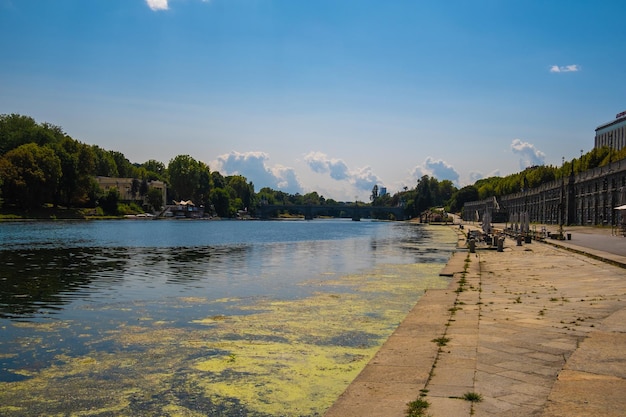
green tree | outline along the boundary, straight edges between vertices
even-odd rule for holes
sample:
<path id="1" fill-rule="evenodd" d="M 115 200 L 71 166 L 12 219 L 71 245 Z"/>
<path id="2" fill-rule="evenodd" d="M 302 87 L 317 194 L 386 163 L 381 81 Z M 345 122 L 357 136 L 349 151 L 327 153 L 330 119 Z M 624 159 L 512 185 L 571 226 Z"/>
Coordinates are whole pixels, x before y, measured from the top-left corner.
<path id="1" fill-rule="evenodd" d="M 199 201 L 198 202 L 206 207 L 209 207 L 211 203 L 210 200 L 210 192 L 212 188 L 212 184 L 211 173 L 208 165 L 200 161 L 198 164 L 199 173 L 198 184 L 195 194 L 195 198 Z"/>
<path id="2" fill-rule="evenodd" d="M 164 164 L 161 162 L 152 159 L 143 163 L 140 167 L 145 168 L 146 172 L 145 176 L 140 177 L 143 179 L 150 180 L 156 180 L 165 181 L 167 174 L 167 170 Z"/>
<path id="3" fill-rule="evenodd" d="M 143 179 L 140 184 L 138 192 L 141 197 L 142 195 L 142 197 L 147 195 L 149 191 L 149 187 L 148 183 L 146 179 Z"/>
<path id="4" fill-rule="evenodd" d="M 153 211 L 156 211 L 161 209 L 163 205 L 163 198 L 161 190 L 156 188 L 150 187 L 147 192 L 146 199 L 148 204 L 152 207 Z"/>
<path id="5" fill-rule="evenodd" d="M 453 182 L 449 180 L 444 180 L 439 183 L 439 196 L 440 200 L 437 204 L 443 206 L 448 206 L 451 199 L 453 195 L 457 190 L 457 189 Z"/>
<path id="6" fill-rule="evenodd" d="M 230 206 L 230 197 L 229 192 L 222 188 L 215 188 L 211 190 L 211 200 L 214 209 L 216 213 L 219 217 L 231 217 Z"/>
<path id="7" fill-rule="evenodd" d="M 247 209 L 251 208 L 253 204 L 254 187 L 252 183 L 248 183 L 246 178 L 240 175 L 235 175 L 227 177 L 227 190 L 231 191 L 231 205 L 234 203 L 235 210 L 240 209 Z M 236 203 L 234 199 L 239 199 L 241 203 Z"/>
<path id="8" fill-rule="evenodd" d="M 119 177 L 126 178 L 132 178 L 136 177 L 135 172 L 136 168 L 134 166 L 121 152 L 115 151 L 109 151 L 109 153 L 116 164 L 118 172 Z"/>
<path id="9" fill-rule="evenodd" d="M 267 204 L 272 205 L 276 204 L 276 202 L 275 191 L 268 187 L 264 187 L 257 193 L 256 197 L 258 201 L 262 204 Z"/>
<path id="10" fill-rule="evenodd" d="M 93 144 L 92 148 L 95 158 L 95 176 L 112 177 L 120 177 L 118 170 L 117 165 L 111 154 L 103 149 Z"/>
<path id="11" fill-rule="evenodd" d="M 211 175 L 211 179 L 212 185 L 216 188 L 220 188 L 225 189 L 227 184 L 226 180 L 218 171 L 214 171 L 209 175 Z"/>
<path id="12" fill-rule="evenodd" d="M 39 207 L 44 203 L 53 201 L 59 182 L 62 173 L 61 168 L 61 161 L 52 149 L 46 146 L 42 147 L 34 143 L 29 143 L 18 147 L 6 153 L 0 160 L 0 178 L 4 178 L 3 191 L 5 199 L 9 200 L 26 209 Z"/>
<path id="13" fill-rule="evenodd" d="M 479 200 L 479 196 L 478 189 L 474 185 L 470 185 L 462 188 L 454 193 L 452 197 L 450 202 L 450 206 L 449 211 L 455 213 L 460 212 L 466 202 L 476 201 Z"/>
<path id="14" fill-rule="evenodd" d="M 372 189 L 372 194 L 371 192 L 370 200 L 374 203 L 379 196 L 379 190 L 378 185 L 374 185 Z"/>
<path id="15" fill-rule="evenodd" d="M 102 208 L 105 213 L 111 215 L 118 215 L 119 211 L 118 206 L 120 199 L 120 194 L 118 189 L 112 186 L 100 199 L 99 204 Z"/>
<path id="16" fill-rule="evenodd" d="M 141 182 L 139 179 L 135 178 L 134 177 L 131 183 L 131 187 L 130 192 L 133 199 L 135 199 L 139 192 L 141 186 Z"/>
<path id="17" fill-rule="evenodd" d="M 315 191 L 302 195 L 301 204 L 310 205 L 320 205 L 321 203 L 320 197 L 318 193 Z"/>
<path id="18" fill-rule="evenodd" d="M 195 159 L 188 155 L 178 155 L 169 162 L 168 166 L 168 170 L 171 187 L 175 197 L 178 200 L 184 200 L 193 199 L 196 195 L 200 179 L 200 165 Z"/>
<path id="19" fill-rule="evenodd" d="M 433 198 L 431 188 L 431 183 L 429 175 L 425 175 L 420 179 L 419 179 L 416 187 L 416 191 L 417 195 L 414 203 L 416 212 L 414 215 L 418 215 L 425 210 L 433 206 Z"/>
<path id="20" fill-rule="evenodd" d="M 65 137 L 61 127 L 46 123 L 38 124 L 32 117 L 15 114 L 8 115 L 4 114 L 0 116 L 0 156 L 22 145 L 34 143 L 40 146 L 55 144 Z"/>
<path id="21" fill-rule="evenodd" d="M 58 143 L 53 146 L 54 149 L 61 162 L 62 174 L 59 185 L 59 199 L 64 202 L 67 207 L 71 206 L 73 202 L 80 204 L 84 203 L 87 199 L 95 169 L 95 156 L 91 147 L 66 136 Z"/>

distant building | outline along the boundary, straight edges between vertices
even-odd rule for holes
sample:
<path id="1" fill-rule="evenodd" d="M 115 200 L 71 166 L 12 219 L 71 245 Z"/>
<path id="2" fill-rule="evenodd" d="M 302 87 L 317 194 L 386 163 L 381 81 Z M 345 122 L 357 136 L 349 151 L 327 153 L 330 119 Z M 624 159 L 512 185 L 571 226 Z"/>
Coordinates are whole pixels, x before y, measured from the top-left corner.
<path id="1" fill-rule="evenodd" d="M 382 197 L 386 195 L 387 193 L 387 188 L 385 187 L 380 187 L 379 196 Z"/>
<path id="2" fill-rule="evenodd" d="M 121 200 L 132 201 L 140 200 L 144 197 L 139 196 L 138 194 L 133 197 L 131 190 L 132 188 L 133 178 L 125 178 L 107 177 L 97 176 L 96 180 L 100 188 L 105 192 L 112 188 L 115 188 L 119 191 Z M 149 188 L 154 188 L 160 190 L 162 194 L 162 205 L 166 207 L 166 201 L 167 187 L 165 183 L 161 181 L 154 180 L 147 182 Z"/>
<path id="3" fill-rule="evenodd" d="M 606 146 L 614 150 L 620 150 L 626 146 L 626 111 L 617 114 L 615 120 L 602 124 L 595 129 L 595 143 L 594 148 L 600 148 Z"/>

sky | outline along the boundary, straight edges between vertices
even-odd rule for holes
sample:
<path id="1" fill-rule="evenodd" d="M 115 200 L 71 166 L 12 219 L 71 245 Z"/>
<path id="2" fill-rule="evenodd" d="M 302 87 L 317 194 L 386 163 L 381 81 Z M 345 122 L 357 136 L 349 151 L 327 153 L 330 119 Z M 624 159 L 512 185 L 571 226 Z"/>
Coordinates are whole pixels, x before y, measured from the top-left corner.
<path id="1" fill-rule="evenodd" d="M 424 174 L 452 182 L 458 187 L 473 184 L 477 179 L 511 174 L 533 165 L 559 165 L 593 149 L 595 128 L 626 109 L 626 24 L 626 3 L 622 0 L 384 0 L 0 0 L 0 114 L 21 114 L 62 127 L 73 139 L 123 153 L 134 164 L 154 159 L 166 164 L 177 155 L 189 155 L 225 175 L 241 174 L 254 183 L 256 191 L 263 187 L 303 194 L 314 191 L 339 201 L 369 200 L 374 184 L 392 193 L 414 187 Z"/>

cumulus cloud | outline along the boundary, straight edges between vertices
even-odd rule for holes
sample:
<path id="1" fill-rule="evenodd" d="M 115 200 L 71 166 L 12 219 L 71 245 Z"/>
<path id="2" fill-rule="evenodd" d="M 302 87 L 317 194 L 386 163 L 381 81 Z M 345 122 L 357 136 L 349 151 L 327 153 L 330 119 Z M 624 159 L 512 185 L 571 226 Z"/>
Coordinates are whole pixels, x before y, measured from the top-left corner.
<path id="1" fill-rule="evenodd" d="M 519 139 L 514 139 L 511 144 L 511 150 L 516 154 L 520 154 L 520 169 L 524 169 L 531 166 L 544 165 L 545 159 L 545 154 L 541 151 L 537 149 L 534 145 L 527 142 L 524 142 Z"/>
<path id="2" fill-rule="evenodd" d="M 215 169 L 228 175 L 240 175 L 245 176 L 248 180 L 253 182 L 257 190 L 261 188 L 266 187 L 287 192 L 293 194 L 302 192 L 302 186 L 293 168 L 278 165 L 268 166 L 269 154 L 262 152 L 247 152 L 243 153 L 235 152 L 230 153 L 218 156 Z"/>
<path id="3" fill-rule="evenodd" d="M 470 171 L 469 176 L 470 184 L 474 184 L 477 181 L 484 178 L 499 177 L 501 176 L 500 170 L 498 169 L 497 169 L 487 174 L 486 175 L 481 172 L 477 171 Z"/>
<path id="4" fill-rule="evenodd" d="M 425 175 L 437 178 L 439 181 L 444 180 L 449 180 L 458 185 L 459 179 L 459 174 L 453 166 L 440 159 L 437 160 L 429 156 L 428 156 L 422 164 L 413 168 L 411 175 L 414 179 L 418 179 Z"/>
<path id="5" fill-rule="evenodd" d="M 579 65 L 575 64 L 572 65 L 560 66 L 556 65 L 552 65 L 550 68 L 550 72 L 553 73 L 575 72 L 581 71 Z"/>
<path id="6" fill-rule="evenodd" d="M 169 6 L 168 5 L 168 0 L 146 0 L 146 2 L 149 8 L 154 11 L 163 10 L 168 10 Z"/>
<path id="7" fill-rule="evenodd" d="M 477 181 L 483 178 L 484 178 L 484 176 L 481 172 L 475 171 L 471 171 L 469 174 L 469 179 L 471 184 L 473 184 Z"/>
<path id="8" fill-rule="evenodd" d="M 360 190 L 368 191 L 372 189 L 374 185 L 381 185 L 381 180 L 373 171 L 369 166 L 352 170 L 350 170 L 348 166 L 342 159 L 332 158 L 321 152 L 311 152 L 305 155 L 304 160 L 312 171 L 323 174 L 328 174 L 333 179 L 339 181 L 346 181 Z"/>

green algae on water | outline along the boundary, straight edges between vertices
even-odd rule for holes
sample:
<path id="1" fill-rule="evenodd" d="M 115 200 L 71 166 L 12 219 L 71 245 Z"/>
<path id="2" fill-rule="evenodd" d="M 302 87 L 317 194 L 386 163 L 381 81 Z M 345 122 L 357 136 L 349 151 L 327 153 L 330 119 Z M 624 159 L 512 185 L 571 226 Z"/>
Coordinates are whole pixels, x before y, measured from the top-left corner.
<path id="1" fill-rule="evenodd" d="M 306 298 L 290 300 L 263 299 L 255 303 L 233 307 L 232 313 L 200 317 L 185 326 L 176 325 L 168 319 L 139 314 L 139 320 L 91 336 L 93 349 L 86 353 L 74 356 L 66 352 L 58 353 L 47 367 L 29 371 L 13 369 L 14 373 L 25 372 L 29 378 L 21 381 L 0 384 L 0 414 L 10 416 L 35 414 L 108 416 L 113 415 L 165 415 L 169 416 L 232 415 L 243 410 L 250 416 L 319 416 L 329 407 L 363 368 L 406 315 L 425 289 L 446 287 L 447 280 L 438 276 L 442 264 L 381 265 L 372 271 L 332 279 L 316 286 L 317 292 Z M 198 304 L 211 302 L 201 297 L 169 299 L 168 303 Z M 41 341 L 39 333 L 49 333 L 54 328 L 45 326 L 34 329 L 32 341 Z M 104 341 L 112 348 L 104 350 L 94 347 Z M 54 324 L 62 329 L 73 325 L 70 321 Z"/>

